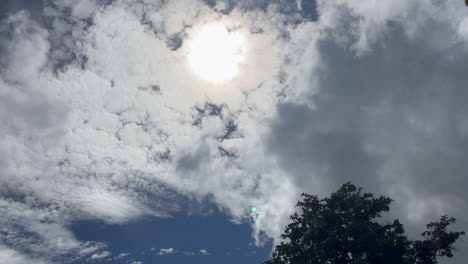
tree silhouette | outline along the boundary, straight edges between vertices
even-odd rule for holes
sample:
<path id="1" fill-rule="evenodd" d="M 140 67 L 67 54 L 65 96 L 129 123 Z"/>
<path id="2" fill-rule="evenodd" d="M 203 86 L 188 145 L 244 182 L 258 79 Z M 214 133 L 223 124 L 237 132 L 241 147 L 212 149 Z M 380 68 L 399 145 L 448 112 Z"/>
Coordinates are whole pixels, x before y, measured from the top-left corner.
<path id="1" fill-rule="evenodd" d="M 350 183 L 346 183 L 337 191 L 326 198 L 320 200 L 316 195 L 302 194 L 303 200 L 297 203 L 297 207 L 301 208 L 301 214 L 295 213 L 290 217 L 291 223 L 287 225 L 284 234 L 280 237 L 284 240 L 274 250 L 272 259 L 264 264 L 388 264 L 432 264 L 437 263 L 437 257 L 453 257 L 453 245 L 463 232 L 448 232 L 446 228 L 456 220 L 452 217 L 442 216 L 439 222 L 428 223 L 426 231 L 422 233 L 423 240 L 412 241 L 407 238 L 402 224 L 397 219 L 390 224 L 382 224 L 375 220 L 381 217 L 381 212 L 388 212 L 392 199 L 383 196 L 377 197 L 370 193 L 363 193 L 362 188 L 358 188 Z"/>

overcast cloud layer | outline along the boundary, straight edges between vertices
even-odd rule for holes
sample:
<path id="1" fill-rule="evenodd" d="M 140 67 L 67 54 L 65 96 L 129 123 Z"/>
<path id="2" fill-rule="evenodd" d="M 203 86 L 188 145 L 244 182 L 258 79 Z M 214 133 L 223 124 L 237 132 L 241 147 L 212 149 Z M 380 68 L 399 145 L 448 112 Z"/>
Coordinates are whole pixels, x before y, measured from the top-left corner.
<path id="1" fill-rule="evenodd" d="M 0 259 L 8 259 L 7 263 L 65 263 L 78 258 L 107 257 L 106 245 L 88 241 L 77 241 L 67 227 L 73 220 L 96 219 L 111 223 L 125 223 L 145 216 L 168 217 L 179 209 L 178 197 L 187 195 L 200 200 L 208 197 L 239 223 L 253 217 L 254 236 L 260 244 L 266 238 L 278 239 L 301 192 L 326 195 L 347 180 L 364 187 L 366 191 L 387 194 L 395 200 L 394 214 L 407 224 L 411 233 L 419 233 L 424 224 L 445 213 L 459 218 L 458 227 L 468 230 L 467 212 L 468 92 L 468 11 L 459 0 L 380 0 L 317 1 L 317 20 L 302 12 L 308 1 L 219 1 L 211 5 L 195 0 L 159 1 L 46 1 L 41 24 L 25 11 L 12 14 L 0 23 L 0 173 Z M 186 64 L 187 43 L 199 26 L 211 21 L 220 21 L 246 34 L 248 39 L 248 55 L 237 78 L 220 86 L 213 86 L 196 78 Z M 468 255 L 468 242 L 457 243 L 461 252 L 451 263 L 461 263 Z M 248 210 L 254 204 L 259 211 L 251 216 Z"/>

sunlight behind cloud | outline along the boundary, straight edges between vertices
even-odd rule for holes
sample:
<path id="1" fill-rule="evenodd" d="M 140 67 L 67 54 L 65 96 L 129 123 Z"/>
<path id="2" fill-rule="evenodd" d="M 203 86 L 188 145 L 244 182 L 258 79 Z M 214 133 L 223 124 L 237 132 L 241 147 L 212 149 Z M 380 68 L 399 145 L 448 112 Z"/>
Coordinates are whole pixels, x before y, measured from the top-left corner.
<path id="1" fill-rule="evenodd" d="M 220 23 L 211 23 L 202 26 L 200 30 L 196 32 L 189 44 L 188 62 L 191 69 L 199 78 L 217 84 L 233 79 L 239 72 L 240 63 L 245 60 L 246 48 L 246 42 L 244 36 L 238 31 L 230 30 L 224 25 Z"/>

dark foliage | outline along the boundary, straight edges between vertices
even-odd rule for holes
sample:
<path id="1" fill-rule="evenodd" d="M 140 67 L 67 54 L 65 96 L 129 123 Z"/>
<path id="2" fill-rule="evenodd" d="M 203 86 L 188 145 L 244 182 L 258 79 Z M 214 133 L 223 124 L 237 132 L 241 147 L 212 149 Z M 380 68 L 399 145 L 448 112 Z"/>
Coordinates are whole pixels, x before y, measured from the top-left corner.
<path id="1" fill-rule="evenodd" d="M 452 257 L 453 244 L 465 232 L 455 232 L 447 231 L 447 227 L 455 222 L 455 218 L 442 216 L 439 222 L 428 223 L 426 231 L 422 233 L 423 240 L 409 240 L 405 235 L 405 231 L 402 224 L 397 220 L 387 224 L 382 224 L 376 221 L 383 212 L 388 212 L 392 199 L 382 196 L 376 197 L 370 193 L 363 193 L 362 188 L 358 188 L 350 183 L 346 183 L 337 191 L 326 198 L 320 200 L 316 195 L 302 194 L 303 200 L 298 202 L 297 206 L 302 210 L 301 214 L 295 213 L 290 218 L 292 222 L 287 226 L 282 236 L 283 242 L 275 247 L 272 260 L 265 262 L 265 264 L 385 264 L 432 264 L 437 263 L 437 257 Z"/>

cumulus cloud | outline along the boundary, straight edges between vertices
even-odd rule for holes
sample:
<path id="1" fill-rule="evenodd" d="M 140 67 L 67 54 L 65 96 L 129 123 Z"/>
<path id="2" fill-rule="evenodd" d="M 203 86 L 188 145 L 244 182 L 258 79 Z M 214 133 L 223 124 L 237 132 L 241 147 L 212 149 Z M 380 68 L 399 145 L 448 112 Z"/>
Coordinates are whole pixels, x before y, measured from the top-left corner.
<path id="1" fill-rule="evenodd" d="M 160 255 L 174 254 L 175 250 L 172 248 L 161 248 L 157 254 Z"/>
<path id="2" fill-rule="evenodd" d="M 345 181 L 351 181 L 371 191 L 388 194 L 400 204 L 395 214 L 416 226 L 442 213 L 459 216 L 462 226 L 468 226 L 462 213 L 466 211 L 465 180 L 463 176 L 467 126 L 465 99 L 467 49 L 466 16 L 454 1 L 340 1 L 317 1 L 318 18 L 301 17 L 312 1 L 219 1 L 211 7 L 202 1 L 120 1 L 107 2 L 89 1 L 47 1 L 43 13 L 52 23 L 47 27 L 40 26 L 25 12 L 19 12 L 3 20 L 0 27 L 0 133 L 0 181 L 1 225 L 8 227 L 7 234 L 0 232 L 0 239 L 10 246 L 0 251 L 16 261 L 26 261 L 25 246 L 31 245 L 30 253 L 37 259 L 61 260 L 61 256 L 72 253 L 77 257 L 102 256 L 105 245 L 77 241 L 66 227 L 70 222 L 82 219 L 98 219 L 112 224 L 123 223 L 147 216 L 165 217 L 178 210 L 177 199 L 180 194 L 200 199 L 208 195 L 237 222 L 253 219 L 253 234 L 259 245 L 265 237 L 278 239 L 301 191 L 325 195 Z M 218 87 L 199 80 L 186 64 L 187 44 L 199 26 L 212 21 L 219 21 L 247 35 L 249 52 L 237 78 Z M 249 214 L 252 203 L 259 209 L 254 215 Z M 167 255 L 175 250 L 170 248 L 159 252 Z"/>

